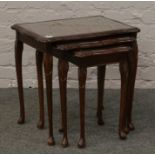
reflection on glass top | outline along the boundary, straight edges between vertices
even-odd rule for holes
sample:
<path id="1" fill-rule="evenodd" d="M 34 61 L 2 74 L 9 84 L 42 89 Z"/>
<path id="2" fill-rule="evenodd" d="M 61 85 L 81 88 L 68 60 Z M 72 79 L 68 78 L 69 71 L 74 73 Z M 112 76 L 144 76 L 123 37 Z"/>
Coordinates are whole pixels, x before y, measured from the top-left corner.
<path id="1" fill-rule="evenodd" d="M 29 32 L 33 32 L 33 33 L 38 35 L 44 38 L 48 38 L 61 37 L 79 35 L 90 34 L 94 33 L 98 33 L 102 32 L 103 33 L 109 31 L 127 30 L 134 29 L 134 27 L 128 25 L 102 16 L 93 16 L 91 17 L 85 17 L 68 19 L 64 19 L 48 21 L 31 23 L 19 24 L 17 24 L 17 26 L 24 29 Z"/>

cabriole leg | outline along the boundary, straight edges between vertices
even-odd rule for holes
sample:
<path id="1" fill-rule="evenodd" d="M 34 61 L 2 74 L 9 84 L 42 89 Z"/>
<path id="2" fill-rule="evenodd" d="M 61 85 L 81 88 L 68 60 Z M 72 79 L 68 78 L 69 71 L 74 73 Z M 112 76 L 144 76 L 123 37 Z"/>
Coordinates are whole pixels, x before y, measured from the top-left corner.
<path id="1" fill-rule="evenodd" d="M 78 143 L 78 147 L 81 148 L 85 147 L 86 143 L 85 142 L 85 89 L 86 81 L 87 69 L 82 67 L 79 67 L 78 70 L 79 85 L 79 89 L 80 105 L 80 138 Z"/>
<path id="2" fill-rule="evenodd" d="M 19 116 L 18 122 L 19 124 L 23 124 L 25 121 L 25 112 L 24 101 L 23 88 L 23 84 L 22 69 L 22 60 L 23 48 L 23 44 L 20 40 L 16 39 L 15 46 L 15 61 L 16 71 L 17 79 L 18 91 L 20 106 L 20 118 Z"/>
<path id="3" fill-rule="evenodd" d="M 129 68 L 130 70 L 129 75 L 128 90 L 128 100 L 127 98 L 128 104 L 127 125 L 129 130 L 133 130 L 135 129 L 134 125 L 132 121 L 132 111 L 133 103 L 134 93 L 134 89 L 136 77 L 137 68 L 138 56 L 138 48 L 136 40 L 133 44 L 132 48 L 133 48 L 132 52 L 129 53 Z"/>
<path id="4" fill-rule="evenodd" d="M 98 125 L 103 125 L 104 123 L 102 113 L 103 107 L 104 109 L 103 102 L 104 91 L 104 87 L 105 73 L 106 67 L 105 65 L 103 66 L 98 66 L 97 69 L 98 73 L 97 71 L 98 85 L 98 91 L 97 89 L 98 93 L 98 98 L 97 111 Z"/>
<path id="5" fill-rule="evenodd" d="M 38 87 L 39 104 L 39 121 L 37 125 L 37 126 L 39 129 L 43 129 L 44 127 L 44 95 L 43 80 L 43 68 L 42 70 L 43 66 L 43 53 L 39 51 L 36 51 L 36 61 L 37 71 Z"/>
<path id="6" fill-rule="evenodd" d="M 63 147 L 67 147 L 68 145 L 67 129 L 67 75 L 69 67 L 69 65 L 67 61 L 60 59 L 59 58 L 58 65 L 58 73 L 59 79 L 60 93 L 61 105 L 62 121 L 62 130 L 60 131 L 63 131 L 63 136 L 62 145 Z"/>
<path id="7" fill-rule="evenodd" d="M 126 61 L 122 61 L 121 63 L 120 61 L 120 66 L 121 82 L 121 93 L 120 110 L 119 125 L 119 135 L 121 139 L 126 139 L 127 137 L 126 129 L 127 125 L 126 123 L 128 122 L 126 121 L 127 119 L 126 115 L 127 111 L 127 96 L 128 80 L 129 71 L 128 62 Z"/>
<path id="8" fill-rule="evenodd" d="M 55 143 L 53 135 L 53 108 L 52 93 L 52 80 L 53 64 L 53 56 L 52 58 L 51 54 L 45 53 L 44 56 L 44 65 L 46 85 L 47 102 L 48 108 L 48 113 L 49 129 L 49 133 L 48 144 L 50 145 L 54 145 Z"/>

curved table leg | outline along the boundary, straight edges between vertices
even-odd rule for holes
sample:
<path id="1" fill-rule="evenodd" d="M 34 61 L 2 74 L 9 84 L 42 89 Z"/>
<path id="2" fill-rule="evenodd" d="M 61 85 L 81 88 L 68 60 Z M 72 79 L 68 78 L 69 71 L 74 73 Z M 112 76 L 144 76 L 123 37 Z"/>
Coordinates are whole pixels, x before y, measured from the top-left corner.
<path id="1" fill-rule="evenodd" d="M 68 145 L 67 129 L 67 89 L 66 91 L 67 87 L 66 89 L 67 85 L 66 87 L 67 83 L 67 75 L 69 67 L 69 65 L 67 61 L 60 59 L 59 58 L 58 65 L 58 73 L 59 79 L 60 93 L 61 105 L 62 121 L 62 130 L 60 131 L 63 131 L 63 136 L 62 145 L 63 147 L 67 147 Z"/>
<path id="2" fill-rule="evenodd" d="M 105 64 L 104 66 L 98 66 L 97 69 L 98 86 L 98 91 L 97 89 L 98 93 L 98 98 L 97 111 L 98 125 L 103 125 L 104 123 L 102 113 L 102 109 L 104 108 L 103 103 L 104 88 L 105 73 L 106 68 Z"/>
<path id="3" fill-rule="evenodd" d="M 129 75 L 128 90 L 128 100 L 127 98 L 128 104 L 127 120 L 127 125 L 129 130 L 133 130 L 135 129 L 134 125 L 132 121 L 132 111 L 133 103 L 134 93 L 134 89 L 136 77 L 137 68 L 138 56 L 138 48 L 136 40 L 133 44 L 132 48 L 133 47 L 132 53 L 131 51 L 129 54 L 129 68 L 130 70 Z"/>
<path id="4" fill-rule="evenodd" d="M 48 113 L 49 129 L 49 133 L 48 144 L 50 145 L 54 145 L 55 143 L 53 135 L 53 108 L 52 93 L 52 80 L 53 64 L 53 56 L 52 58 L 51 54 L 45 53 L 44 56 L 44 65 L 46 85 L 47 102 L 48 108 Z"/>
<path id="5" fill-rule="evenodd" d="M 23 88 L 23 84 L 22 69 L 22 59 L 23 47 L 23 43 L 19 40 L 17 39 L 15 43 L 15 59 L 16 73 L 17 77 L 18 91 L 19 96 L 20 108 L 20 116 L 18 120 L 19 125 L 20 124 L 23 124 L 25 121 L 25 112 L 24 101 Z"/>
<path id="6" fill-rule="evenodd" d="M 79 90 L 80 104 L 80 138 L 78 143 L 78 147 L 81 148 L 85 147 L 86 143 L 85 142 L 85 89 L 86 79 L 87 73 L 87 69 L 82 67 L 79 67 L 78 70 L 79 86 Z"/>
<path id="7" fill-rule="evenodd" d="M 119 125 L 119 135 L 121 139 L 126 139 L 127 137 L 126 129 L 127 125 L 127 119 L 126 115 L 127 111 L 127 96 L 128 81 L 129 69 L 128 62 L 127 60 L 125 61 L 120 62 L 120 66 L 121 82 L 121 94 L 120 109 Z"/>
<path id="8" fill-rule="evenodd" d="M 38 87 L 39 104 L 39 121 L 37 125 L 37 126 L 39 129 L 43 129 L 44 127 L 44 95 L 43 80 L 43 68 L 42 70 L 43 66 L 43 53 L 39 51 L 36 51 L 36 61 L 37 71 Z"/>

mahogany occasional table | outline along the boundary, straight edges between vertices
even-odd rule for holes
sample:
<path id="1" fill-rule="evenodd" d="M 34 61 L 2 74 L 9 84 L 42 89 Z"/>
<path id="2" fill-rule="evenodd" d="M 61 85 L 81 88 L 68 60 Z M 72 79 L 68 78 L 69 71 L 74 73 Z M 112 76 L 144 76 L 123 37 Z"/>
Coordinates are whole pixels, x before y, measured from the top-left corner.
<path id="1" fill-rule="evenodd" d="M 102 114 L 103 90 L 105 71 L 105 64 L 119 63 L 121 76 L 121 99 L 120 108 L 119 131 L 120 138 L 125 139 L 129 131 L 134 129 L 132 121 L 132 105 L 134 92 L 134 88 L 137 66 L 138 49 L 136 40 L 137 34 L 140 30 L 139 29 L 111 19 L 101 16 L 93 16 L 91 17 L 83 17 L 68 19 L 64 19 L 49 21 L 31 23 L 17 24 L 11 27 L 16 30 L 16 47 L 15 49 L 17 76 L 20 100 L 21 114 L 20 120 L 24 121 L 24 107 L 22 85 L 21 56 L 22 58 L 23 42 L 37 49 L 37 53 L 44 56 L 44 62 L 46 83 L 48 108 L 49 124 L 49 137 L 48 142 L 50 145 L 54 145 L 52 110 L 53 112 L 52 103 L 52 64 L 53 56 L 57 57 L 59 61 L 58 65 L 61 100 L 62 112 L 62 121 L 63 135 L 64 133 L 62 144 L 64 147 L 68 145 L 67 130 L 67 110 L 66 91 L 67 73 L 69 68 L 68 61 L 78 66 L 79 85 L 80 105 L 80 139 L 78 143 L 79 147 L 85 147 L 85 88 L 87 67 L 97 66 L 98 70 L 98 106 L 97 115 L 99 124 L 103 124 Z M 37 56 L 41 58 L 43 56 Z"/>

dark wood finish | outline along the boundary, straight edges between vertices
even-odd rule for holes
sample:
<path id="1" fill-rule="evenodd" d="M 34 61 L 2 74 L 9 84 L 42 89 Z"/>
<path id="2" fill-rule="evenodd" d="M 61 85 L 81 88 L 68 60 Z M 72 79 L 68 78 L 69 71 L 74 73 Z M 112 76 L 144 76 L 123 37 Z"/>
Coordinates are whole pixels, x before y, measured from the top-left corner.
<path id="1" fill-rule="evenodd" d="M 89 17 L 84 17 L 65 19 L 55 20 L 44 22 L 46 21 L 40 22 L 31 23 L 17 24 L 11 27 L 17 31 L 19 31 L 23 34 L 28 36 L 26 37 L 33 39 L 34 41 L 38 41 L 44 43 L 66 41 L 86 39 L 103 36 L 117 35 L 122 34 L 135 33 L 139 32 L 139 29 L 117 21 L 107 18 L 103 16 L 93 16 Z"/>
<path id="2" fill-rule="evenodd" d="M 59 78 L 60 94 L 61 105 L 62 121 L 62 130 L 60 131 L 63 131 L 63 136 L 62 145 L 63 147 L 67 147 L 68 145 L 67 129 L 67 93 L 66 86 L 67 88 L 66 84 L 67 86 L 67 75 L 69 67 L 69 66 L 68 62 L 63 60 L 64 59 L 59 59 L 58 64 L 58 74 Z"/>
<path id="3" fill-rule="evenodd" d="M 17 78 L 18 90 L 20 106 L 20 116 L 18 120 L 19 125 L 20 124 L 23 124 L 25 121 L 25 109 L 24 100 L 23 89 L 23 85 L 22 68 L 22 60 L 23 46 L 23 42 L 19 40 L 18 35 L 18 33 L 16 37 L 15 48 L 15 60 L 16 70 Z M 42 72 L 42 68 L 41 70 L 42 64 L 42 53 L 36 51 L 36 57 L 37 69 L 38 81 L 39 93 L 40 113 L 40 119 L 37 126 L 41 129 L 42 128 L 44 127 L 44 117 L 43 94 L 43 89 Z"/>
<path id="4" fill-rule="evenodd" d="M 133 35 L 129 36 L 130 35 L 125 36 L 119 35 L 121 36 L 117 36 L 117 38 L 114 36 L 110 38 L 107 37 L 103 38 L 102 36 L 102 38 L 87 40 L 79 41 L 68 43 L 59 44 L 54 48 L 56 49 L 64 52 L 65 50 L 66 52 L 73 51 L 74 53 L 74 50 L 83 49 L 97 48 L 101 47 L 105 46 L 103 47 L 114 45 L 119 45 L 133 42 L 134 40 L 135 42 L 135 37 Z"/>
<path id="5" fill-rule="evenodd" d="M 131 51 L 131 47 L 127 46 L 120 46 L 118 47 L 105 48 L 89 50 L 75 51 L 75 53 L 73 54 L 69 54 L 65 53 L 61 54 L 59 54 L 63 52 L 57 52 L 58 55 L 57 56 L 64 59 L 65 60 L 71 62 L 76 65 L 78 66 L 89 67 L 101 65 L 114 63 L 118 63 L 121 59 L 123 59 L 127 52 Z"/>
<path id="6" fill-rule="evenodd" d="M 19 124 L 23 124 L 25 121 L 25 112 L 24 101 L 23 86 L 22 68 L 22 58 L 23 48 L 23 44 L 18 38 L 18 36 L 17 36 L 15 44 L 15 57 L 16 73 L 17 77 L 18 91 L 19 96 L 20 108 L 20 118 L 19 116 L 18 122 Z"/>
<path id="7" fill-rule="evenodd" d="M 46 91 L 47 97 L 48 113 L 49 129 L 49 133 L 48 144 L 50 145 L 54 145 L 55 143 L 55 141 L 53 135 L 53 105 L 52 101 L 53 103 L 52 98 L 52 80 L 53 64 L 53 58 L 50 54 L 46 53 L 44 55 L 44 65 L 46 84 Z"/>
<path id="8" fill-rule="evenodd" d="M 97 90 L 98 92 L 97 111 L 98 125 L 103 125 L 104 123 L 102 113 L 103 107 L 104 109 L 103 102 L 104 88 L 105 74 L 106 66 L 104 65 L 102 66 L 98 66 L 97 69 L 97 75 L 98 81 L 97 79 L 98 84 L 98 88 Z"/>
<path id="9" fill-rule="evenodd" d="M 39 105 L 39 121 L 37 125 L 37 126 L 39 129 L 43 129 L 44 127 L 44 123 L 45 125 L 44 120 L 44 92 L 43 88 L 44 90 L 43 85 L 43 69 L 42 71 L 43 63 L 43 53 L 39 51 L 36 51 L 36 59 L 37 73 L 38 85 L 38 89 Z"/>
<path id="10" fill-rule="evenodd" d="M 138 55 L 138 48 L 136 40 L 134 43 L 133 41 L 132 47 L 133 49 L 131 53 L 129 53 L 129 75 L 128 90 L 128 100 L 127 98 L 128 105 L 127 103 L 128 107 L 127 121 L 128 125 L 127 123 L 129 130 L 133 130 L 135 129 L 134 125 L 132 121 L 132 110 L 133 102 L 134 92 L 134 88 L 136 76 L 137 69 Z"/>
<path id="11" fill-rule="evenodd" d="M 120 66 L 121 82 L 121 96 L 120 101 L 121 99 L 120 106 L 120 110 L 119 125 L 119 135 L 121 139 L 125 139 L 127 138 L 126 127 L 126 119 L 127 107 L 127 103 L 126 105 L 127 99 L 128 83 L 129 69 L 128 62 L 127 60 L 123 60 L 120 62 Z"/>
<path id="12" fill-rule="evenodd" d="M 79 67 L 78 70 L 79 87 L 79 91 L 80 107 L 80 138 L 78 143 L 78 147 L 81 148 L 85 147 L 86 143 L 85 142 L 85 87 L 86 83 L 87 69 L 85 68 Z"/>
<path id="13" fill-rule="evenodd" d="M 18 33 L 17 44 L 18 48 L 17 49 L 16 63 L 19 62 L 19 66 L 15 65 L 18 71 L 17 76 L 19 88 L 20 91 L 22 87 L 21 60 L 22 42 L 34 47 L 45 55 L 44 60 L 46 79 L 48 109 L 49 123 L 49 144 L 54 144 L 53 134 L 52 113 L 52 82 L 51 84 L 52 76 L 52 56 L 59 58 L 62 62 L 58 65 L 65 63 L 61 70 L 63 70 L 61 73 L 63 78 L 67 77 L 67 62 L 73 63 L 79 67 L 79 82 L 80 104 L 80 139 L 78 145 L 80 148 L 85 146 L 85 94 L 86 70 L 87 67 L 98 66 L 98 122 L 102 120 L 103 124 L 101 108 L 103 100 L 104 78 L 102 79 L 105 73 L 103 66 L 113 63 L 120 63 L 121 83 L 121 100 L 120 109 L 119 134 L 121 139 L 125 139 L 128 132 L 134 128 L 132 121 L 132 109 L 133 95 L 137 63 L 137 54 L 138 50 L 136 40 L 136 36 L 139 31 L 139 29 L 111 19 L 101 16 L 96 16 L 92 17 L 82 17 L 70 19 L 62 19 L 53 21 L 29 23 L 25 24 L 18 24 L 11 26 Z M 61 95 L 62 116 L 63 118 L 62 125 L 64 132 L 64 144 L 68 143 L 67 134 L 67 121 L 66 90 L 66 79 L 62 83 L 60 79 Z M 21 111 L 21 119 L 24 120 L 24 111 L 23 92 L 19 92 Z"/>

